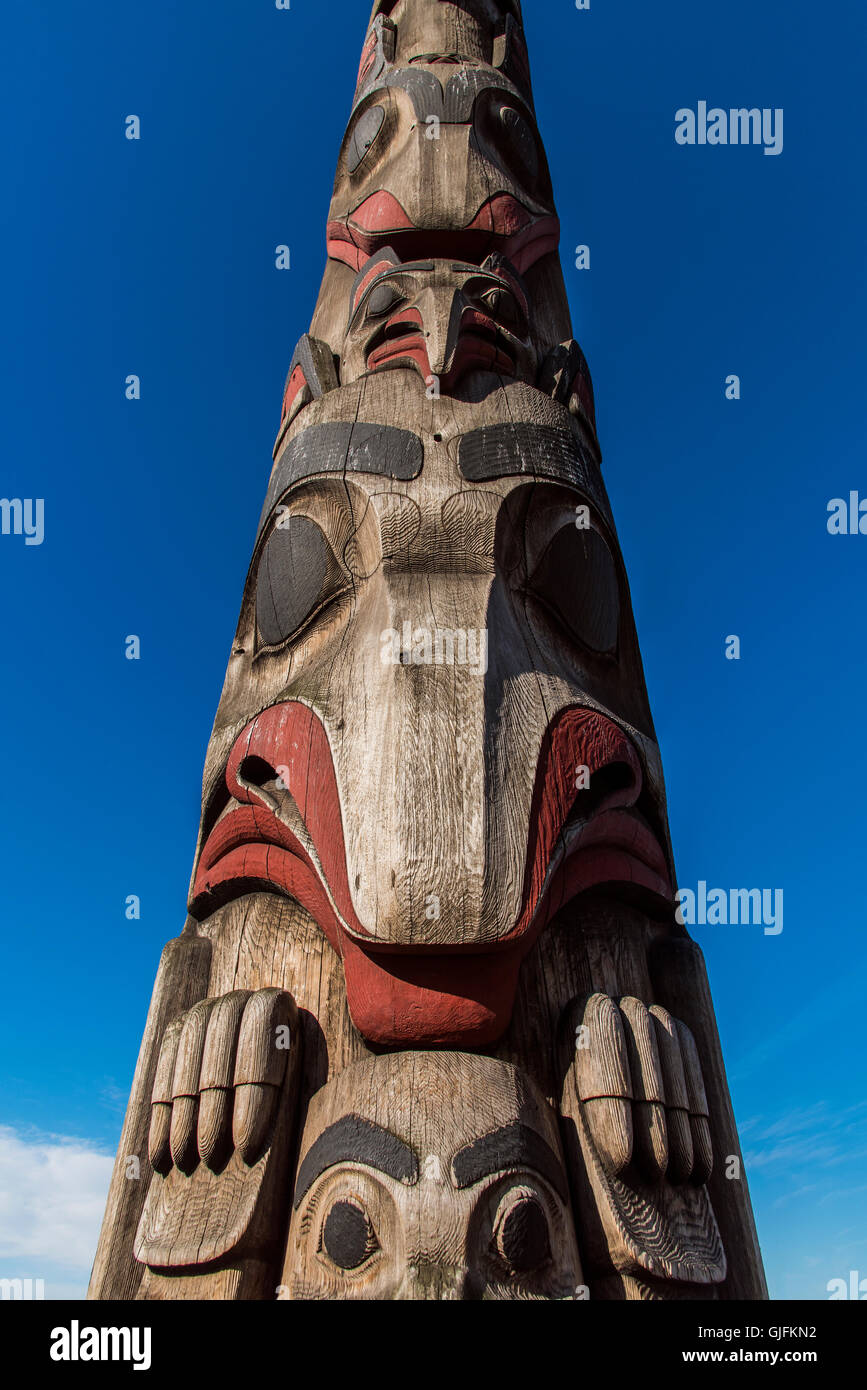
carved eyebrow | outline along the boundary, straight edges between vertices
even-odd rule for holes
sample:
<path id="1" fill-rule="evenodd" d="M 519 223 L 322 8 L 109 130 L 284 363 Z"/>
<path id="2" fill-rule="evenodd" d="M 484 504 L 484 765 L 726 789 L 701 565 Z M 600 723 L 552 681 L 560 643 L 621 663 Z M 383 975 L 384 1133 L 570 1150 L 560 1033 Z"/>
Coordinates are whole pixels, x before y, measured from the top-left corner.
<path id="1" fill-rule="evenodd" d="M 530 480 L 544 478 L 562 482 L 579 490 L 593 503 L 613 531 L 613 521 L 598 464 L 570 431 L 550 426 L 505 423 L 481 427 L 464 435 L 460 440 L 458 461 L 461 473 L 469 481 L 478 483 L 509 476 L 524 475 Z"/>
<path id="2" fill-rule="evenodd" d="M 389 1131 L 355 1114 L 348 1114 L 329 1127 L 316 1139 L 299 1167 L 293 1205 L 296 1210 L 315 1181 L 329 1168 L 345 1161 L 363 1164 L 404 1183 L 414 1183 L 418 1180 L 419 1164 L 415 1152 L 405 1143 Z"/>
<path id="3" fill-rule="evenodd" d="M 567 1196 L 562 1165 L 548 1144 L 532 1129 L 516 1121 L 509 1125 L 483 1136 L 458 1152 L 452 1160 L 453 1181 L 459 1190 L 469 1187 L 491 1174 L 512 1168 L 526 1168 L 537 1172 L 547 1180 L 565 1203 Z"/>
<path id="4" fill-rule="evenodd" d="M 291 441 L 278 456 L 260 518 L 259 531 L 265 526 L 277 501 L 297 482 L 320 473 L 364 472 L 388 477 L 401 481 L 411 481 L 421 472 L 425 449 L 420 438 L 413 433 L 395 427 L 357 422 L 333 422 L 309 427 Z"/>

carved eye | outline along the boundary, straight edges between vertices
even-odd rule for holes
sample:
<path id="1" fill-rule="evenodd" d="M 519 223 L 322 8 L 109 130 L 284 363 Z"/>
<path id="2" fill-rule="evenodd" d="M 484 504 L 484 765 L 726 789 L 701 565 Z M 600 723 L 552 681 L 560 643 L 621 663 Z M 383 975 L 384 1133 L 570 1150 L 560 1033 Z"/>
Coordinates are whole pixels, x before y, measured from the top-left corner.
<path id="1" fill-rule="evenodd" d="M 365 1210 L 359 1201 L 352 1199 L 342 1199 L 335 1202 L 329 1210 L 322 1229 L 321 1248 L 335 1266 L 348 1271 L 355 1270 L 365 1263 L 376 1250 L 380 1248 L 373 1226 Z"/>
<path id="2" fill-rule="evenodd" d="M 515 108 L 500 101 L 483 105 L 477 118 L 477 128 L 501 165 L 526 188 L 531 189 L 537 183 L 540 173 L 539 150 L 535 134 L 528 120 Z"/>
<path id="3" fill-rule="evenodd" d="M 378 317 L 391 311 L 399 304 L 403 302 L 403 296 L 396 286 L 386 281 L 372 289 L 367 299 L 366 310 L 368 317 Z"/>
<path id="4" fill-rule="evenodd" d="M 513 295 L 507 289 L 492 288 L 480 295 L 480 302 L 497 322 L 508 328 L 514 328 L 518 326 L 520 317 L 519 307 Z"/>
<path id="5" fill-rule="evenodd" d="M 619 590 L 616 565 L 607 544 L 598 531 L 567 525 L 558 532 L 547 549 L 532 578 L 532 590 L 553 610 L 569 633 L 594 652 L 604 653 L 612 651 L 616 644 L 619 624 Z"/>
<path id="6" fill-rule="evenodd" d="M 551 1257 L 550 1240 L 547 1216 L 537 1195 L 528 1186 L 509 1190 L 500 1202 L 495 1219 L 492 1239 L 497 1254 L 502 1262 L 513 1274 L 525 1274 L 540 1268 Z"/>
<path id="7" fill-rule="evenodd" d="M 503 143 L 512 156 L 511 163 L 516 172 L 520 171 L 526 181 L 531 184 L 537 179 L 539 167 L 537 143 L 530 125 L 518 111 L 509 107 L 502 107 L 499 112 L 499 122 L 503 131 Z"/>
<path id="8" fill-rule="evenodd" d="M 356 172 L 379 134 L 385 119 L 385 109 L 380 106 L 374 106 L 363 113 L 354 129 L 347 148 L 346 157 L 347 167 L 350 173 Z"/>
<path id="9" fill-rule="evenodd" d="M 292 635 L 319 606 L 329 587 L 329 580 L 336 571 L 331 549 L 320 527 L 306 517 L 283 514 L 266 544 L 259 562 L 256 598 L 257 623 L 262 641 L 267 645 L 276 645 Z"/>

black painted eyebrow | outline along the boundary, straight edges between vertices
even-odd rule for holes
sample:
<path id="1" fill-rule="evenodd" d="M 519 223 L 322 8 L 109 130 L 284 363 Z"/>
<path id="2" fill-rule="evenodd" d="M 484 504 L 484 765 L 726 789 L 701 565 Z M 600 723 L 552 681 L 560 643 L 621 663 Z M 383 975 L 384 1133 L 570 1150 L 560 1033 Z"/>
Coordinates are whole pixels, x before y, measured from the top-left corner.
<path id="1" fill-rule="evenodd" d="M 410 1146 L 386 1129 L 355 1114 L 348 1114 L 323 1131 L 311 1147 L 300 1166 L 297 1177 L 293 1207 L 297 1208 L 316 1180 L 329 1168 L 343 1162 L 351 1162 L 363 1164 L 402 1182 L 413 1183 L 418 1180 L 419 1172 L 418 1158 Z"/>
<path id="2" fill-rule="evenodd" d="M 266 524 L 277 501 L 296 482 L 320 473 L 364 472 L 408 482 L 418 476 L 422 469 L 424 449 L 421 439 L 414 433 L 391 426 L 354 422 L 333 422 L 306 428 L 289 443 L 278 457 L 261 515 L 259 530 Z"/>
<path id="3" fill-rule="evenodd" d="M 548 1144 L 533 1130 L 519 1122 L 514 1123 L 483 1136 L 458 1152 L 452 1160 L 452 1171 L 455 1184 L 459 1190 L 469 1187 L 491 1174 L 512 1168 L 524 1168 L 537 1172 L 547 1180 L 565 1203 L 567 1196 L 562 1165 Z"/>
<path id="4" fill-rule="evenodd" d="M 482 427 L 463 435 L 459 445 L 459 467 L 463 476 L 470 482 L 482 482 L 505 477 L 522 475 L 531 480 L 541 478 L 560 481 L 581 491 L 593 504 L 613 529 L 613 523 L 598 464 L 570 431 L 550 426 L 504 423 Z"/>

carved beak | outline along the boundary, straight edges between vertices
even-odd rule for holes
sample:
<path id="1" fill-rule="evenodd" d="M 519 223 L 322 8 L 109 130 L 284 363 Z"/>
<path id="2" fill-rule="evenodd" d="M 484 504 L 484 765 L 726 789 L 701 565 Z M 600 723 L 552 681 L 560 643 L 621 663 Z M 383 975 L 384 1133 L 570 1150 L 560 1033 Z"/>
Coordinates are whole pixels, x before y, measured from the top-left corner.
<path id="1" fill-rule="evenodd" d="M 439 378 L 445 378 L 450 371 L 458 345 L 465 300 L 459 288 L 451 291 L 438 287 L 427 287 L 421 291 L 416 302 L 421 315 L 426 341 L 431 374 Z"/>

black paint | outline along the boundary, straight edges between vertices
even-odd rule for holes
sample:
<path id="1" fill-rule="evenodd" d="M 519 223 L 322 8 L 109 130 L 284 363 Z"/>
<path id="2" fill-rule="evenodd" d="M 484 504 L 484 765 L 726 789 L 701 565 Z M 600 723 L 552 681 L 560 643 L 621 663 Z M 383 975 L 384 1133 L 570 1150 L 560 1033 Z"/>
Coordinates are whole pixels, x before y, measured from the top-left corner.
<path id="1" fill-rule="evenodd" d="M 259 561 L 256 606 L 258 627 L 261 638 L 268 645 L 277 644 L 292 635 L 316 608 L 323 594 L 329 566 L 330 547 L 321 529 L 311 519 L 300 516 L 286 516 L 268 539 Z"/>
<path id="2" fill-rule="evenodd" d="M 377 1246 L 376 1238 L 369 1220 L 364 1212 L 356 1202 L 341 1199 L 331 1207 L 323 1227 L 322 1245 L 325 1252 L 335 1265 L 345 1270 L 355 1270 L 365 1262 Z"/>
<path id="3" fill-rule="evenodd" d="M 452 1161 L 452 1170 L 456 1186 L 460 1189 L 469 1187 L 492 1174 L 516 1168 L 537 1172 L 547 1180 L 564 1202 L 566 1198 L 565 1180 L 561 1163 L 549 1146 L 535 1131 L 517 1121 L 482 1137 L 456 1154 Z"/>
<path id="4" fill-rule="evenodd" d="M 393 427 L 366 423 L 336 422 L 307 428 L 289 442 L 279 457 L 268 491 L 260 522 L 260 531 L 281 496 L 298 481 L 323 473 L 365 472 L 404 481 L 413 480 L 421 471 L 424 454 L 422 442 L 417 435 Z"/>
<path id="5" fill-rule="evenodd" d="M 613 528 L 609 507 L 597 464 L 569 430 L 533 424 L 509 423 L 484 427 L 462 436 L 459 448 L 459 470 L 468 481 L 479 482 L 516 475 L 560 481 L 583 492 Z"/>
<path id="6" fill-rule="evenodd" d="M 341 1118 L 322 1133 L 311 1147 L 299 1168 L 293 1205 L 296 1209 L 316 1180 L 329 1168 L 345 1161 L 363 1164 L 402 1182 L 413 1183 L 418 1180 L 419 1168 L 417 1156 L 409 1146 L 389 1131 L 357 1115 L 351 1114 Z"/>

